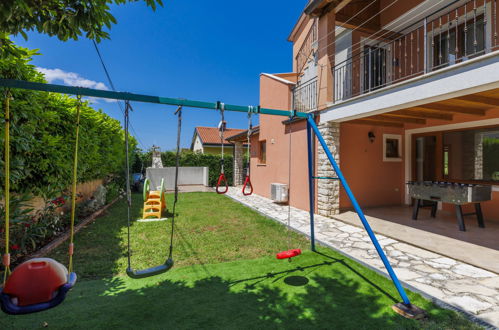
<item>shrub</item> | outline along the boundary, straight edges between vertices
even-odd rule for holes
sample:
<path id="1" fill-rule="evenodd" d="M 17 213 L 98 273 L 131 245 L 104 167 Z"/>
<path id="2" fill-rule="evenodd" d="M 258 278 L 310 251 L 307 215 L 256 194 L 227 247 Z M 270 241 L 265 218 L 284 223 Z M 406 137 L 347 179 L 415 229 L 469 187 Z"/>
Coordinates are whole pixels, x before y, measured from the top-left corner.
<path id="1" fill-rule="evenodd" d="M 36 218 L 30 214 L 34 211 L 28 204 L 32 197 L 28 194 L 24 194 L 20 195 L 12 195 L 10 199 L 10 204 L 11 208 L 10 215 L 10 247 L 14 260 L 16 255 L 23 252 L 26 253 L 27 249 L 31 242 L 29 236 L 28 229 L 33 223 Z M 5 246 L 5 207 L 2 203 L 0 206 L 0 231 L 2 234 L 0 241 L 2 247 Z"/>
<path id="2" fill-rule="evenodd" d="M 31 194 L 23 194 L 21 195 L 12 195 L 10 205 L 10 246 L 12 258 L 12 263 L 14 264 L 25 255 L 33 252 L 40 247 L 65 230 L 69 223 L 68 213 L 63 210 L 67 198 L 61 197 L 51 200 L 45 200 L 44 207 L 35 212 L 30 208 L 29 203 L 32 198 Z M 0 232 L 4 233 L 5 219 L 5 209 L 3 205 L 0 208 Z M 2 235 L 0 241 L 3 247 L 5 243 L 5 235 Z"/>

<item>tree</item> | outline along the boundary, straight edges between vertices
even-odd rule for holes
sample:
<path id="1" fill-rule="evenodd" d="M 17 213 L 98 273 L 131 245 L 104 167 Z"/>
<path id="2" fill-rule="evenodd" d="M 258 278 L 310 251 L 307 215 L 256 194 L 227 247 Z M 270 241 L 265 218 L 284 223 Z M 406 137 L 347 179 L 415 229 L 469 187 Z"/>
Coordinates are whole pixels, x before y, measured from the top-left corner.
<path id="1" fill-rule="evenodd" d="M 34 31 L 56 37 L 63 41 L 70 39 L 78 40 L 84 34 L 86 38 L 100 42 L 100 40 L 109 38 L 109 33 L 103 30 L 118 22 L 110 12 L 110 4 L 124 4 L 128 2 L 134 2 L 143 1 L 154 10 L 159 6 L 163 5 L 162 0 L 1 0 L 0 5 L 0 52 L 1 58 L 8 54 L 13 54 L 19 56 L 24 53 L 18 48 L 14 47 L 8 36 L 21 34 L 27 40 L 27 31 Z"/>

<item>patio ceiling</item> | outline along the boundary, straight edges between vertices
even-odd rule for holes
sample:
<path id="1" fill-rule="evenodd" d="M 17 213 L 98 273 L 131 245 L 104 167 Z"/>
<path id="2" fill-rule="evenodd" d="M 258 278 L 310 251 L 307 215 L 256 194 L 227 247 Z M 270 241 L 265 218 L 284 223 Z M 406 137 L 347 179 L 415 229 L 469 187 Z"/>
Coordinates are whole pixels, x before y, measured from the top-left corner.
<path id="1" fill-rule="evenodd" d="M 456 114 L 465 114 L 474 116 L 478 119 L 486 115 L 487 110 L 499 107 L 499 89 L 494 89 L 488 91 L 467 95 L 457 97 L 436 102 L 420 105 L 399 110 L 354 120 L 350 121 L 352 123 L 393 127 L 404 127 L 404 123 L 418 124 L 422 125 L 426 124 L 427 119 L 434 119 L 451 122 Z"/>

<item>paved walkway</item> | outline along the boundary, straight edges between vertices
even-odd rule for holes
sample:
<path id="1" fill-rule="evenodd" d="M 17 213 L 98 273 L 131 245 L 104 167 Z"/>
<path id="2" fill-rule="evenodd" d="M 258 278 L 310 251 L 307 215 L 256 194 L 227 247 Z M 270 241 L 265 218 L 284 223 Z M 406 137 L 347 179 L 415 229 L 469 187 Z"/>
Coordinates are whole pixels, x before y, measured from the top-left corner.
<path id="1" fill-rule="evenodd" d="M 455 307 L 475 317 L 499 328 L 499 275 L 444 256 L 415 247 L 381 235 L 377 235 L 378 240 L 386 253 L 399 279 L 417 291 Z M 384 267 L 359 220 L 359 228 L 334 219 L 315 215 L 315 231 L 317 240 L 337 250 L 343 254 L 386 274 Z M 278 205 L 266 198 L 254 194 L 250 196 L 243 196 L 239 188 L 231 188 L 226 195 L 257 211 L 282 223 L 287 224 L 287 206 Z M 309 213 L 299 209 L 291 208 L 291 227 L 306 235 L 310 235 L 309 220 Z"/>

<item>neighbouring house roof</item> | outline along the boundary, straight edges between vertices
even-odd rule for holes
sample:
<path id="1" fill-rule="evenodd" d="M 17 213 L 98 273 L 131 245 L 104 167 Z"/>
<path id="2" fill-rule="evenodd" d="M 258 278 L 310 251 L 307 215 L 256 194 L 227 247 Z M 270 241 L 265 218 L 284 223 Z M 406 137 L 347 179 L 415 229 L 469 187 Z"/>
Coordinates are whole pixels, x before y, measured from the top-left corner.
<path id="1" fill-rule="evenodd" d="M 216 127 L 195 127 L 193 142 L 194 142 L 196 135 L 201 139 L 201 143 L 205 146 L 205 145 L 216 146 L 222 146 L 218 128 Z M 227 138 L 236 134 L 247 131 L 243 129 L 233 129 L 227 128 L 224 132 L 224 145 L 231 145 Z"/>
<path id="2" fill-rule="evenodd" d="M 239 141 L 247 141 L 247 130 L 243 130 L 243 131 L 227 138 L 228 141 L 236 142 Z M 259 126 L 256 126 L 252 128 L 251 136 L 259 133 Z M 246 142 L 245 145 L 247 144 Z"/>

